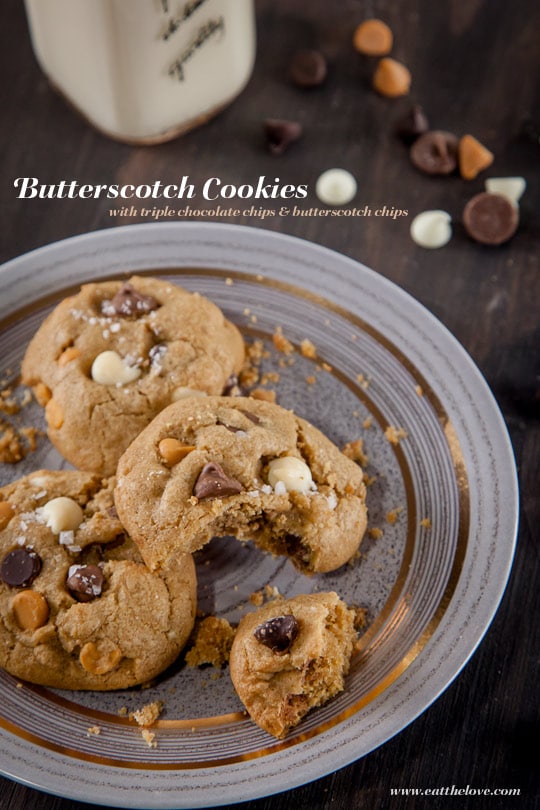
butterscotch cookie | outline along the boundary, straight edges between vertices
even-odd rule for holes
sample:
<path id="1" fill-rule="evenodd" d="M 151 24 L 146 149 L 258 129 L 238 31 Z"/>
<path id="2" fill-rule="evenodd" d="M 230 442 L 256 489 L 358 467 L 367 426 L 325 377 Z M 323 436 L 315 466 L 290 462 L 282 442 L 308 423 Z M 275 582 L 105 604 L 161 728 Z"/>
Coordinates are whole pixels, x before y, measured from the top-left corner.
<path id="1" fill-rule="evenodd" d="M 243 341 L 236 327 L 227 320 L 219 308 L 202 296 L 161 280 L 134 276 L 128 282 L 110 281 L 84 285 L 78 294 L 61 302 L 42 324 L 28 347 L 22 366 L 22 381 L 33 388 L 40 403 L 44 405 L 49 438 L 65 458 L 78 468 L 107 475 L 114 474 L 118 459 L 130 442 L 164 406 L 194 390 L 209 394 L 222 394 L 229 378 L 240 370 L 244 356 Z"/>
<path id="2" fill-rule="evenodd" d="M 214 536 L 233 534 L 242 541 L 252 539 L 261 548 L 274 554 L 289 556 L 296 567 L 304 573 L 333 571 L 351 558 L 358 548 L 366 527 L 365 489 L 360 467 L 341 453 L 335 445 L 311 424 L 274 403 L 246 398 L 209 397 L 185 399 L 169 406 L 136 438 L 119 462 L 115 501 L 120 517 L 150 568 L 158 568 L 174 555 L 199 549 Z"/>
<path id="3" fill-rule="evenodd" d="M 344 689 L 344 679 L 350 667 L 350 662 L 357 636 L 354 627 L 354 614 L 334 592 L 301 595 L 291 599 L 277 600 L 244 617 L 239 624 L 230 653 L 230 674 L 237 693 L 253 720 L 262 728 L 278 738 L 284 737 L 313 708 L 321 706 Z"/>
<path id="4" fill-rule="evenodd" d="M 103 480 L 98 476 L 75 471 L 51 472 L 41 470 L 0 489 L 0 666 L 17 678 L 57 688 L 105 690 L 124 688 L 151 680 L 173 662 L 189 637 L 194 621 L 196 602 L 196 582 L 194 564 L 190 554 L 171 559 L 158 575 L 147 570 L 135 546 L 126 535 L 113 506 L 113 479 Z"/>

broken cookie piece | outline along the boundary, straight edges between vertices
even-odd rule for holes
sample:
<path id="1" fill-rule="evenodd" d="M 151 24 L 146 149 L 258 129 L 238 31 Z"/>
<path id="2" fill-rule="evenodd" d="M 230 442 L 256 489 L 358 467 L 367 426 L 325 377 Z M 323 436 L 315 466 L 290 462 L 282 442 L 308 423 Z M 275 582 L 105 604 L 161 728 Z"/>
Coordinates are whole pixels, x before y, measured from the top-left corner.
<path id="1" fill-rule="evenodd" d="M 333 592 L 321 592 L 275 601 L 244 617 L 239 624 L 230 654 L 230 673 L 236 692 L 254 721 L 263 729 L 277 738 L 282 738 L 301 721 L 309 711 L 324 704 L 344 689 L 345 681 L 357 637 L 355 626 L 355 613 Z"/>

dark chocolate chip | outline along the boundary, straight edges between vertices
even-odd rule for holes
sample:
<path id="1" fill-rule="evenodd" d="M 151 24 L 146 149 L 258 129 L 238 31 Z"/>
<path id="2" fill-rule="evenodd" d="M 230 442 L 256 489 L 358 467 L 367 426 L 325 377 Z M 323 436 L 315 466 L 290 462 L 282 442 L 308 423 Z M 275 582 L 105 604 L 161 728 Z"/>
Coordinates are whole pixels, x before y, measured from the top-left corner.
<path id="1" fill-rule="evenodd" d="M 309 88 L 321 85 L 325 80 L 327 73 L 327 63 L 326 59 L 322 53 L 313 49 L 303 49 L 297 51 L 293 56 L 289 66 L 289 75 L 292 82 L 299 87 Z"/>
<path id="2" fill-rule="evenodd" d="M 297 619 L 291 614 L 282 616 L 271 619 L 256 628 L 254 632 L 255 638 L 261 643 L 268 647 L 276 654 L 281 655 L 288 651 L 297 637 L 299 632 L 299 625 Z"/>
<path id="3" fill-rule="evenodd" d="M 421 106 L 416 103 L 403 118 L 399 119 L 396 125 L 396 133 L 405 143 L 410 144 L 429 130 L 429 125 L 428 120 Z"/>
<path id="4" fill-rule="evenodd" d="M 216 462 L 210 462 L 203 467 L 195 483 L 193 490 L 193 495 L 200 500 L 210 498 L 222 498 L 237 494 L 243 490 L 243 486 L 240 482 L 226 474 L 220 464 Z"/>
<path id="5" fill-rule="evenodd" d="M 261 420 L 256 415 L 249 411 L 241 409 L 237 409 L 245 416 L 256 425 L 261 424 Z"/>
<path id="6" fill-rule="evenodd" d="M 138 317 L 148 313 L 156 309 L 160 306 L 159 302 L 152 296 L 143 294 L 139 292 L 128 282 L 121 287 L 110 301 L 104 301 L 102 305 L 102 313 L 107 316 L 134 317 Z"/>
<path id="7" fill-rule="evenodd" d="M 71 594 L 80 602 L 90 602 L 101 595 L 104 581 L 104 576 L 102 570 L 96 565 L 88 565 L 73 566 L 70 568 L 71 574 L 67 577 L 66 585 Z"/>
<path id="8" fill-rule="evenodd" d="M 223 391 L 223 396 L 243 396 L 244 394 L 239 384 L 238 376 L 235 374 L 231 374 L 228 378 L 225 384 Z"/>
<path id="9" fill-rule="evenodd" d="M 218 420 L 216 424 L 225 427 L 229 432 L 236 433 L 241 432 L 245 432 L 244 429 L 236 426 L 229 425 L 225 423 Z"/>
<path id="10" fill-rule="evenodd" d="M 482 192 L 470 199 L 463 211 L 463 222 L 465 229 L 471 238 L 480 243 L 493 246 L 499 245 L 505 242 L 513 236 L 519 224 L 518 208 L 509 199 L 499 194 Z"/>
<path id="11" fill-rule="evenodd" d="M 28 587 L 34 580 L 40 572 L 42 565 L 41 558 L 33 551 L 22 547 L 13 550 L 6 555 L 2 562 L 0 574 L 2 581 L 7 585 L 14 587 Z"/>
<path id="12" fill-rule="evenodd" d="M 280 119 L 267 119 L 264 123 L 264 131 L 268 148 L 271 154 L 278 156 L 284 153 L 289 146 L 300 138 L 303 132 L 301 124 L 295 121 Z"/>
<path id="13" fill-rule="evenodd" d="M 422 172 L 432 175 L 448 175 L 456 169 L 458 161 L 458 138 L 451 133 L 436 130 L 426 132 L 415 140 L 410 151 L 410 156 L 413 164 Z"/>

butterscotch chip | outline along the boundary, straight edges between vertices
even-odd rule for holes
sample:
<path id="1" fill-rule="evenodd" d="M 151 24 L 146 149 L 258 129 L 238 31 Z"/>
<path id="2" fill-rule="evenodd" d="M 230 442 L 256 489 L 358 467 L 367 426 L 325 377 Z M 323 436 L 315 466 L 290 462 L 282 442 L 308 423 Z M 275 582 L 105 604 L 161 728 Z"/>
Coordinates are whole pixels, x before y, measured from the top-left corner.
<path id="1" fill-rule="evenodd" d="M 45 384 L 40 382 L 34 386 L 34 394 L 38 403 L 43 407 L 45 407 L 51 398 L 52 394 L 51 390 Z"/>
<path id="2" fill-rule="evenodd" d="M 80 662 L 83 668 L 88 672 L 95 675 L 102 675 L 107 673 L 116 668 L 120 662 L 123 656 L 121 650 L 117 647 L 99 647 L 93 642 L 87 642 L 81 650 L 79 657 Z"/>
<path id="3" fill-rule="evenodd" d="M 7 525 L 13 516 L 14 512 L 13 508 L 10 503 L 4 501 L 0 501 L 0 531 L 4 529 Z"/>
<path id="4" fill-rule="evenodd" d="M 384 56 L 391 51 L 393 44 L 393 34 L 388 25 L 378 18 L 367 19 L 356 28 L 353 37 L 353 44 L 355 49 L 360 53 L 370 56 Z"/>
<path id="5" fill-rule="evenodd" d="M 61 405 L 54 399 L 50 399 L 47 403 L 45 409 L 45 415 L 47 423 L 51 429 L 60 429 L 64 422 L 64 413 Z"/>
<path id="6" fill-rule="evenodd" d="M 38 592 L 31 590 L 25 590 L 18 593 L 13 597 L 12 604 L 12 608 L 15 619 L 17 623 L 22 630 L 35 630 L 43 626 L 47 623 L 49 615 L 49 607 L 45 598 Z"/>
<path id="7" fill-rule="evenodd" d="M 407 67 L 398 61 L 388 57 L 381 59 L 375 71 L 373 78 L 373 86 L 376 91 L 385 97 L 394 98 L 404 96 L 408 94 L 411 86 L 411 74 Z"/>
<path id="8" fill-rule="evenodd" d="M 472 180 L 482 171 L 487 168 L 493 163 L 494 157 L 493 153 L 471 135 L 467 134 L 460 139 L 458 147 L 458 154 L 459 170 L 462 178 L 468 180 Z"/>
<path id="9" fill-rule="evenodd" d="M 166 437 L 159 442 L 158 449 L 159 453 L 165 464 L 172 466 L 178 463 L 183 459 L 191 452 L 196 449 L 194 445 L 187 445 L 172 437 Z"/>
<path id="10" fill-rule="evenodd" d="M 61 367 L 65 366 L 72 361 L 77 358 L 81 356 L 81 351 L 75 347 L 69 347 L 65 350 L 64 350 L 58 359 L 58 363 Z"/>

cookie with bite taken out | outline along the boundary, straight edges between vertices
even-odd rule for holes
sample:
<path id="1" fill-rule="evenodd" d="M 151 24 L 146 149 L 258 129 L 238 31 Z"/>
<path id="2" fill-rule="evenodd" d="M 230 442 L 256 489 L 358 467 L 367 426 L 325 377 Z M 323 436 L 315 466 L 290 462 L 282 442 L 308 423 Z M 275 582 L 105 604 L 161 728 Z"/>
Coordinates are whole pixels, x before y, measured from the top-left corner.
<path id="1" fill-rule="evenodd" d="M 199 549 L 214 536 L 234 535 L 241 540 L 253 540 L 257 546 L 272 554 L 288 556 L 299 570 L 307 574 L 332 571 L 350 560 L 357 551 L 366 528 L 367 514 L 362 470 L 312 424 L 274 403 L 242 397 L 205 397 L 180 400 L 162 411 L 123 454 L 118 466 L 115 502 L 118 513 L 149 567 L 157 570 L 178 553 L 189 553 Z"/>

